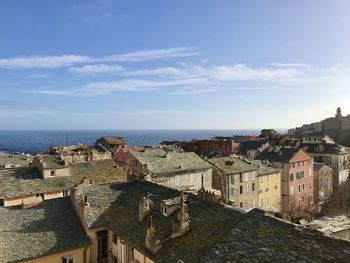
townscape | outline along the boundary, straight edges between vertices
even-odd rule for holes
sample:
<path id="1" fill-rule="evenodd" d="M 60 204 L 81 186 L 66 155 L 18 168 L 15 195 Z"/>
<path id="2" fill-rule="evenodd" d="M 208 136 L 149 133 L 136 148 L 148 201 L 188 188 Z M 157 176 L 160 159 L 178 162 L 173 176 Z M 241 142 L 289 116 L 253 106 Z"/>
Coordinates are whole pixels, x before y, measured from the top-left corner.
<path id="1" fill-rule="evenodd" d="M 165 141 L 155 145 L 128 146 L 126 141 L 118 135 L 106 135 L 97 140 L 94 145 L 56 145 L 34 156 L 23 153 L 8 153 L 0 155 L 0 262 L 51 262 L 78 263 L 82 262 L 103 263 L 111 262 L 132 263 L 172 262 L 180 263 L 199 262 L 350 262 L 350 152 L 348 136 L 350 132 L 350 116 L 343 117 L 339 107 L 334 117 L 279 133 L 273 129 L 262 129 L 260 136 L 248 136 L 216 137 L 186 141 Z"/>

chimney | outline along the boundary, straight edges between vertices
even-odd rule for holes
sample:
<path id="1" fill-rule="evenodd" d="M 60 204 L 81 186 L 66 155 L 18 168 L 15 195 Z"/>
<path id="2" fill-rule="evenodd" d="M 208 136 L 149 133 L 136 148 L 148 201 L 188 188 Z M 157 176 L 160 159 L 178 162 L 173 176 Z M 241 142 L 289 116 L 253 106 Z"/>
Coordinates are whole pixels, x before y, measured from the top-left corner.
<path id="1" fill-rule="evenodd" d="M 198 189 L 197 195 L 200 200 L 204 200 L 205 196 L 204 180 L 203 174 L 201 177 L 201 187 L 199 191 Z"/>
<path id="2" fill-rule="evenodd" d="M 183 235 L 189 231 L 189 225 L 190 219 L 188 211 L 188 207 L 185 203 L 183 193 L 183 191 L 181 191 L 180 194 L 180 206 L 177 212 L 175 220 L 173 222 L 173 233 L 171 236 L 171 238 L 177 237 Z"/>
<path id="3" fill-rule="evenodd" d="M 159 239 L 156 239 L 155 234 L 156 236 L 156 230 L 154 225 L 152 216 L 149 216 L 149 223 L 146 234 L 145 244 L 146 248 L 150 250 L 153 254 L 156 254 L 161 248 L 161 243 Z"/>
<path id="4" fill-rule="evenodd" d="M 80 203 L 81 213 L 83 216 L 85 218 L 89 216 L 91 212 L 91 208 L 89 204 L 87 196 L 84 196 L 84 201 L 83 199 Z"/>
<path id="5" fill-rule="evenodd" d="M 147 195 L 147 199 L 145 196 L 140 200 L 139 205 L 139 221 L 142 222 L 144 218 L 150 214 L 153 203 L 150 199 L 150 196 L 148 192 Z"/>

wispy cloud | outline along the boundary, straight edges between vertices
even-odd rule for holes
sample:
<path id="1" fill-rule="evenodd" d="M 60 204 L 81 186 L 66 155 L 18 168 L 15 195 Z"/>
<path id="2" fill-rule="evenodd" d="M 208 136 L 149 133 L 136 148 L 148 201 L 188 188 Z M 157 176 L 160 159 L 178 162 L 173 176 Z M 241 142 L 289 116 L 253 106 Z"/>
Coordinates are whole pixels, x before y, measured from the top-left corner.
<path id="1" fill-rule="evenodd" d="M 268 65 L 277 67 L 281 67 L 298 68 L 310 68 L 310 65 L 309 64 L 301 63 L 269 63 Z"/>
<path id="2" fill-rule="evenodd" d="M 119 72 L 124 70 L 124 68 L 123 67 L 118 65 L 98 64 L 94 64 L 92 65 L 87 65 L 80 67 L 73 67 L 69 68 L 69 71 L 76 73 L 83 74 L 89 74 L 108 73 L 114 73 Z"/>
<path id="3" fill-rule="evenodd" d="M 95 57 L 76 55 L 48 56 L 17 57 L 11 58 L 0 58 L 0 68 L 14 69 L 21 68 L 53 68 L 70 67 L 79 64 L 83 64 L 107 62 L 139 62 L 151 60 L 166 59 L 180 57 L 196 56 L 198 53 L 195 48 L 189 47 L 175 47 L 177 48 L 161 49 L 145 50 L 121 54 L 99 57 Z"/>

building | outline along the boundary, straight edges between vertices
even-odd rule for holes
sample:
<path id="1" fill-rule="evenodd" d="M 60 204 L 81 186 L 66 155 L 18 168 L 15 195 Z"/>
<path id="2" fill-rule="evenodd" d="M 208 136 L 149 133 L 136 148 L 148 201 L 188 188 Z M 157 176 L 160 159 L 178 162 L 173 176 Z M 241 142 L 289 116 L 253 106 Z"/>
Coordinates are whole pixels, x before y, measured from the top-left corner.
<path id="1" fill-rule="evenodd" d="M 322 131 L 326 132 L 333 131 L 340 131 L 341 129 L 341 125 L 342 117 L 341 110 L 338 106 L 335 116 L 336 117 L 331 117 L 323 120 L 321 121 L 322 123 Z"/>
<path id="2" fill-rule="evenodd" d="M 70 165 L 70 176 L 52 176 L 48 178 L 43 178 L 37 167 L 27 167 L 11 169 L 6 169 L 0 170 L 0 206 L 18 206 L 20 205 L 28 207 L 35 206 L 41 203 L 45 200 L 60 198 L 70 195 L 70 189 L 79 184 L 86 178 L 93 181 L 97 184 L 100 184 L 116 182 L 123 182 L 127 181 L 127 177 L 123 171 L 117 166 L 112 159 L 93 162 L 75 163 Z"/>
<path id="3" fill-rule="evenodd" d="M 96 141 L 95 145 L 96 147 L 100 147 L 106 151 L 113 153 L 118 151 L 126 145 L 126 144 L 123 138 L 119 136 L 103 136 Z"/>
<path id="4" fill-rule="evenodd" d="M 299 211 L 314 208 L 314 183 L 313 162 L 313 158 L 301 149 L 299 150 L 292 148 L 274 147 L 276 148 L 269 148 L 262 152 L 258 157 L 261 160 L 263 160 L 269 163 L 274 167 L 282 170 L 282 187 L 281 191 L 282 195 L 282 212 L 290 215 L 299 210 Z"/>
<path id="5" fill-rule="evenodd" d="M 25 209 L 20 207 L 8 208 L 0 207 L 0 263 L 16 262 L 37 263 L 82 263 L 89 262 L 90 251 L 89 250 L 91 243 L 75 213 L 68 197 L 59 199 L 47 200 L 37 208 Z"/>
<path id="6" fill-rule="evenodd" d="M 242 155 L 246 156 L 251 159 L 254 159 L 257 155 L 268 147 L 269 147 L 269 141 L 267 140 L 261 139 L 263 140 L 249 140 L 241 142 L 237 152 L 238 155 Z"/>
<path id="7" fill-rule="evenodd" d="M 228 262 L 270 262 L 283 260 L 293 262 L 301 258 L 306 261 L 315 262 L 347 262 L 350 249 L 350 244 L 344 241 L 324 237 L 321 232 L 310 230 L 298 231 L 294 226 L 264 215 L 260 210 L 255 209 L 246 213 L 217 204 L 202 201 L 192 194 L 184 195 L 177 191 L 162 186 L 147 182 L 136 182 L 105 185 L 87 185 L 77 186 L 73 191 L 71 198 L 79 218 L 88 234 L 92 243 L 90 250 L 90 263 L 103 262 L 118 262 L 122 263 L 131 262 L 161 263 Z"/>
<path id="8" fill-rule="evenodd" d="M 201 176 L 204 176 L 204 186 L 207 190 L 212 188 L 212 166 L 193 152 L 166 151 L 166 147 L 163 149 L 158 148 L 152 149 L 146 149 L 143 151 L 129 151 L 125 156 L 126 164 L 123 168 L 126 173 L 133 176 L 168 187 L 176 189 L 195 192 L 201 188 Z"/>
<path id="9" fill-rule="evenodd" d="M 144 151 L 145 149 L 145 147 L 141 146 L 132 146 L 130 147 L 125 147 L 114 153 L 113 153 L 112 157 L 115 162 L 121 167 L 125 166 L 126 164 L 126 159 L 125 161 L 126 154 L 130 151 Z"/>
<path id="10" fill-rule="evenodd" d="M 224 138 L 220 139 L 216 138 L 217 139 L 212 139 L 194 140 L 186 142 L 181 142 L 177 144 L 180 148 L 181 148 L 186 152 L 193 152 L 199 155 L 214 156 L 229 156 L 235 152 L 239 144 L 235 142 L 232 138 Z"/>
<path id="11" fill-rule="evenodd" d="M 309 144 L 318 144 L 322 143 L 329 144 L 333 144 L 335 143 L 333 139 L 330 136 L 318 133 L 319 134 L 312 134 L 304 135 L 302 138 L 302 143 Z"/>
<path id="12" fill-rule="evenodd" d="M 222 191 L 225 202 L 230 204 L 235 207 L 244 209 L 259 208 L 266 210 L 275 210 L 279 211 L 281 208 L 280 204 L 281 200 L 281 177 L 280 170 L 270 167 L 259 162 L 242 158 L 230 157 L 224 158 L 214 158 L 207 160 L 214 165 L 213 176 L 213 187 Z"/>
<path id="13" fill-rule="evenodd" d="M 261 132 L 260 137 L 265 138 L 272 138 L 277 136 L 278 134 L 278 132 L 276 130 L 272 129 L 262 129 Z"/>
<path id="14" fill-rule="evenodd" d="M 331 168 L 323 163 L 314 163 L 314 173 L 315 199 L 315 203 L 321 204 L 330 199 L 333 189 L 333 177 L 332 168 Z"/>
<path id="15" fill-rule="evenodd" d="M 40 174 L 43 179 L 52 178 L 62 177 L 66 177 L 71 175 L 70 168 L 67 161 L 65 160 L 63 156 L 59 155 L 39 155 L 35 157 L 34 158 L 34 159 L 30 166 L 33 167 L 37 168 Z"/>
<path id="16" fill-rule="evenodd" d="M 346 147 L 336 144 L 327 144 L 323 143 L 321 144 L 303 144 L 302 148 L 310 154 L 314 158 L 315 162 L 323 163 L 332 168 L 333 174 L 333 191 L 337 190 L 339 185 L 347 180 L 349 174 L 350 160 L 350 148 Z"/>

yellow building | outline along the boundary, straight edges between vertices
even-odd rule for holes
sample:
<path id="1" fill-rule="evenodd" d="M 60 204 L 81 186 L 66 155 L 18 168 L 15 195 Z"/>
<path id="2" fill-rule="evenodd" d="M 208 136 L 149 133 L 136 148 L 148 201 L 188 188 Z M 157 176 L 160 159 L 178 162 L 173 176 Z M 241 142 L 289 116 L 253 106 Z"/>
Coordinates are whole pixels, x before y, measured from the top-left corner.
<path id="1" fill-rule="evenodd" d="M 265 210 L 277 211 L 281 211 L 281 170 L 269 166 L 263 165 L 258 165 L 258 177 L 257 175 L 258 183 L 258 207 Z"/>
<path id="2" fill-rule="evenodd" d="M 33 208 L 27 209 L 19 207 L 13 207 L 9 208 L 5 207 L 0 208 L 0 263 L 11 262 L 48 263 L 82 263 L 89 262 L 89 247 L 91 242 L 80 223 L 72 207 L 68 197 L 64 197 L 57 199 L 44 201 L 43 205 Z"/>

